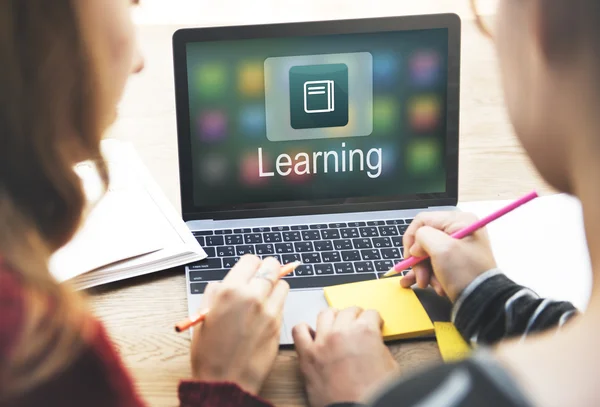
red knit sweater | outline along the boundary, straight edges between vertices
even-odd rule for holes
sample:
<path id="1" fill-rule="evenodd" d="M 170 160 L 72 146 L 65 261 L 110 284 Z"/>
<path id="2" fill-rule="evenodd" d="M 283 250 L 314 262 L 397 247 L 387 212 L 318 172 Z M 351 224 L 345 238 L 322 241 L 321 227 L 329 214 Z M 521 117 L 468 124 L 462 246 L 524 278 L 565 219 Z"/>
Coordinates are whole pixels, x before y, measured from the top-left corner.
<path id="1" fill-rule="evenodd" d="M 132 380 L 100 322 L 96 321 L 98 325 L 98 333 L 87 345 L 67 370 L 59 373 L 46 382 L 10 400 L 4 400 L 2 396 L 2 383 L 0 383 L 0 404 L 4 407 L 46 406 L 75 407 L 83 406 L 90 407 L 137 407 L 146 405 L 135 390 Z M 4 362 L 15 348 L 24 321 L 25 307 L 23 295 L 23 288 L 16 274 L 0 258 L 0 374 Z M 246 406 L 255 407 L 270 407 L 269 403 L 245 392 L 233 383 L 208 383 L 193 381 L 182 381 L 179 386 L 179 397 L 181 406 L 224 407 Z M 18 346 L 28 346 L 22 343 Z"/>

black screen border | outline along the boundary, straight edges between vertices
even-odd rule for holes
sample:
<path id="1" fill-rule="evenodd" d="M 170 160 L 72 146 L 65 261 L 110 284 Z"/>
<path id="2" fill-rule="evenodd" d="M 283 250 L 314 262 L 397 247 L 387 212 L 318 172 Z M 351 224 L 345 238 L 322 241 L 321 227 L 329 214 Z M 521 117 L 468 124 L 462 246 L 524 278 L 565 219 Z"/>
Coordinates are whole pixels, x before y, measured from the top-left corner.
<path id="1" fill-rule="evenodd" d="M 455 206 L 458 200 L 458 168 L 459 132 L 461 19 L 455 14 L 424 15 L 276 24 L 179 29 L 173 35 L 173 50 L 177 127 L 181 206 L 184 220 L 251 218 L 390 210 L 421 208 L 433 206 Z M 448 67 L 446 157 L 446 192 L 441 193 L 320 200 L 225 205 L 217 207 L 199 207 L 194 204 L 192 158 L 186 45 L 190 43 L 302 36 L 310 36 L 418 30 L 448 28 Z"/>

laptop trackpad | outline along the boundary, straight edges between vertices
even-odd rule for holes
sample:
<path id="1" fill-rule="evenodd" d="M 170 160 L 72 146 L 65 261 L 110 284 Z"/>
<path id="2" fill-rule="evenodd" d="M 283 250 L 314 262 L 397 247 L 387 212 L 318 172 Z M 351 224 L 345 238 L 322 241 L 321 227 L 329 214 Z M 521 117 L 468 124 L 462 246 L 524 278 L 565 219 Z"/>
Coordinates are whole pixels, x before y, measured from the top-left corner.
<path id="1" fill-rule="evenodd" d="M 284 317 L 282 330 L 280 338 L 280 344 L 285 345 L 293 344 L 293 340 L 291 332 L 294 326 L 305 322 L 315 329 L 318 313 L 322 310 L 328 307 L 328 305 L 322 290 L 292 290 L 289 294 L 284 307 Z"/>

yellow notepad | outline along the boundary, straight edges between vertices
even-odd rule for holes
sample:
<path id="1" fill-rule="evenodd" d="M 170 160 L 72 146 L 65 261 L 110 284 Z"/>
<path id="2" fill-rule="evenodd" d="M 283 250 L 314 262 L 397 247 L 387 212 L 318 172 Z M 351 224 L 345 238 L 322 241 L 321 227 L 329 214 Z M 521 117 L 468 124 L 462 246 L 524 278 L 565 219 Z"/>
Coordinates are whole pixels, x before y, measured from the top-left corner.
<path id="1" fill-rule="evenodd" d="M 399 277 L 328 287 L 324 289 L 325 296 L 330 306 L 341 309 L 353 306 L 358 306 L 364 309 L 376 309 L 380 314 L 384 322 L 383 333 L 384 340 L 404 339 L 431 334 L 435 331 L 433 325 L 425 310 L 412 289 L 405 289 L 400 286 L 399 281 L 401 277 Z"/>
<path id="2" fill-rule="evenodd" d="M 469 346 L 462 337 L 454 325 L 450 322 L 435 322 L 434 324 L 436 337 L 440 352 L 444 361 L 449 362 L 458 361 L 468 357 L 471 350 Z"/>

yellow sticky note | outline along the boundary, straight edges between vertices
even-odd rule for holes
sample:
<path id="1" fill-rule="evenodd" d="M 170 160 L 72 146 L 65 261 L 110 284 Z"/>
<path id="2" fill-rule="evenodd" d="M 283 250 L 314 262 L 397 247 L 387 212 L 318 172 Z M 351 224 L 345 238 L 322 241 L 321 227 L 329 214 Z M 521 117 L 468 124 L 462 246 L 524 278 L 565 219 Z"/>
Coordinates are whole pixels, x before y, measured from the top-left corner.
<path id="1" fill-rule="evenodd" d="M 435 322 L 434 324 L 436 337 L 440 352 L 444 361 L 447 362 L 451 362 L 461 360 L 467 357 L 471 350 L 469 346 L 462 337 L 452 322 Z"/>
<path id="2" fill-rule="evenodd" d="M 375 309 L 379 312 L 384 322 L 383 331 L 383 336 L 385 340 L 405 339 L 434 333 L 433 325 L 425 310 L 412 289 L 401 288 L 398 277 L 328 287 L 324 289 L 325 296 L 330 306 L 341 309 L 353 306 L 358 306 L 364 309 Z"/>

